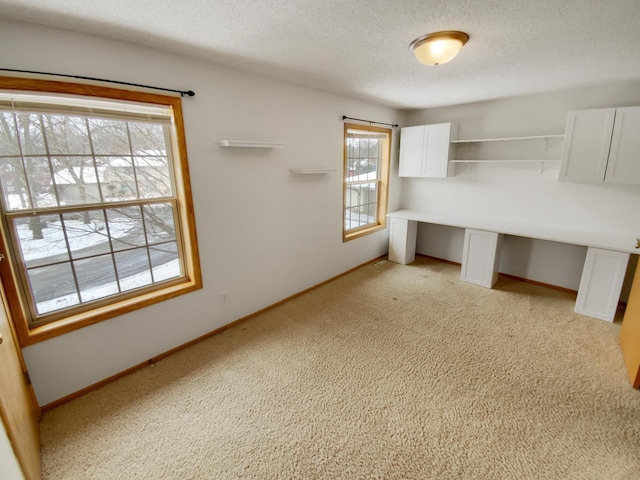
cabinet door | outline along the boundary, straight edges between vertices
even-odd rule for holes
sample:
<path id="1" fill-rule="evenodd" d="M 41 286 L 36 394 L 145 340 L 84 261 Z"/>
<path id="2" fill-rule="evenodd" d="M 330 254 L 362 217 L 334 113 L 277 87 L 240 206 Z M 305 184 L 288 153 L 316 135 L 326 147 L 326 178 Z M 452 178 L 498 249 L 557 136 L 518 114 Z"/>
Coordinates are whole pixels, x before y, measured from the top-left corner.
<path id="1" fill-rule="evenodd" d="M 616 109 L 615 120 L 605 180 L 606 183 L 640 184 L 640 107 L 627 107 Z"/>
<path id="2" fill-rule="evenodd" d="M 572 111 L 568 113 L 565 141 L 564 143 L 559 176 L 559 180 L 590 183 L 602 183 L 605 178 L 610 145 L 616 111 L 616 109 L 603 109 Z"/>
<path id="3" fill-rule="evenodd" d="M 611 322 L 613 322 L 617 308 L 630 254 L 625 252 L 613 251 L 597 248 L 589 247 L 586 256 L 575 306 L 574 312 Z"/>
<path id="4" fill-rule="evenodd" d="M 449 164 L 451 133 L 452 123 L 444 123 L 442 124 L 435 124 L 427 126 L 428 133 L 426 139 L 426 156 L 423 168 L 423 177 L 443 178 L 448 176 L 449 168 Z"/>
<path id="5" fill-rule="evenodd" d="M 500 259 L 500 254 L 503 235 L 498 233 L 471 229 L 465 229 L 465 234 L 462 263 L 461 268 L 461 280 L 470 283 L 482 286 L 491 289 L 498 279 L 498 270 Z"/>
<path id="6" fill-rule="evenodd" d="M 425 159 L 425 142 L 428 134 L 426 130 L 425 126 L 417 126 L 413 127 L 406 127 L 401 129 L 400 148 L 399 177 L 419 177 L 423 176 L 423 166 Z"/>

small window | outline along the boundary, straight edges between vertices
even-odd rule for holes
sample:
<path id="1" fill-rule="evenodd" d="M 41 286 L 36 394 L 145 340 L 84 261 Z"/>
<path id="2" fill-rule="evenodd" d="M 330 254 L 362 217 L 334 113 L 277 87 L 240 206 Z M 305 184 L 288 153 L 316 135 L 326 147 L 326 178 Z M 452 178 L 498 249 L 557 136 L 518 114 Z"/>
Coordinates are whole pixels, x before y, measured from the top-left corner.
<path id="1" fill-rule="evenodd" d="M 344 213 L 343 240 L 349 240 L 375 231 L 384 228 L 386 219 L 390 154 L 391 130 L 377 127 L 351 124 L 345 124 L 344 183 L 343 209 Z"/>
<path id="2" fill-rule="evenodd" d="M 0 269 L 14 320 L 23 344 L 28 344 L 96 322 L 201 287 L 197 248 L 179 98 L 52 82 L 0 78 L 0 183 L 2 210 L 2 235 L 12 268 Z"/>

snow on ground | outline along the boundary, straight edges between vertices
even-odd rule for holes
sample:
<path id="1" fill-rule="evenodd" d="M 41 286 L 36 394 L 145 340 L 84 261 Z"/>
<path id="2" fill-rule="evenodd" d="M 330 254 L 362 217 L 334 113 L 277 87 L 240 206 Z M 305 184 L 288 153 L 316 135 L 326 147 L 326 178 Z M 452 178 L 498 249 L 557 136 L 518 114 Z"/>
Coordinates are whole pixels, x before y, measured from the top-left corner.
<path id="1" fill-rule="evenodd" d="M 42 231 L 44 238 L 33 240 L 33 235 L 28 223 L 18 225 L 17 229 L 20 240 L 20 245 L 25 261 L 40 259 L 68 253 L 61 222 L 49 222 Z M 108 234 L 103 222 L 93 222 L 86 224 L 81 220 L 64 221 L 71 251 L 76 251 L 86 248 L 95 247 L 108 241 Z M 81 302 L 76 293 L 65 295 L 49 300 L 38 302 L 36 306 L 39 314 L 42 314 L 117 294 L 119 291 L 117 282 L 111 282 L 92 288 L 82 289 L 81 293 L 82 297 Z M 177 259 L 153 268 L 153 283 L 148 270 L 120 279 L 120 291 L 124 292 L 180 276 L 180 263 Z M 113 239 L 120 238 L 132 232 L 137 232 L 137 222 L 133 219 L 123 217 L 109 220 L 109 233 Z"/>
<path id="2" fill-rule="evenodd" d="M 37 303 L 37 310 L 40 315 L 46 313 L 80 304 L 78 296 L 74 293 L 46 301 Z M 82 291 L 82 303 L 105 297 L 118 293 L 118 289 L 116 281 L 111 283 L 88 289 Z M 160 266 L 153 268 L 154 279 L 156 283 L 167 279 L 178 277 L 180 274 L 179 260 L 177 259 Z M 122 292 L 149 285 L 151 282 L 149 271 L 145 271 L 140 273 L 120 280 L 120 284 Z"/>
<path id="3" fill-rule="evenodd" d="M 22 253 L 25 261 L 44 258 L 55 255 L 68 253 L 61 222 L 50 222 L 42 231 L 44 239 L 34 239 L 31 229 L 28 223 L 18 225 L 17 229 Z M 70 248 L 74 251 L 95 246 L 108 241 L 107 231 L 103 223 L 92 222 L 86 225 L 82 220 L 66 220 L 65 224 Z M 136 226 L 136 220 L 125 218 L 118 218 L 109 222 L 109 233 L 113 239 L 119 238 L 134 230 Z"/>

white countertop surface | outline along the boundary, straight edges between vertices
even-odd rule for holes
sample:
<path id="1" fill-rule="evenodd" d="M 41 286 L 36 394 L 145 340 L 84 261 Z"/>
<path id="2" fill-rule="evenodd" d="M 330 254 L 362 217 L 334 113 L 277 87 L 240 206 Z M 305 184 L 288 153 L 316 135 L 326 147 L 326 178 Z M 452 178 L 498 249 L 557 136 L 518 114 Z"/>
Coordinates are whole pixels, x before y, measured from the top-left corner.
<path id="1" fill-rule="evenodd" d="M 636 248 L 637 239 L 629 235 L 620 235 L 615 233 L 573 229 L 542 225 L 485 217 L 447 213 L 436 213 L 404 209 L 388 213 L 388 217 L 456 227 L 475 229 L 531 238 L 606 249 L 638 254 L 640 250 Z"/>

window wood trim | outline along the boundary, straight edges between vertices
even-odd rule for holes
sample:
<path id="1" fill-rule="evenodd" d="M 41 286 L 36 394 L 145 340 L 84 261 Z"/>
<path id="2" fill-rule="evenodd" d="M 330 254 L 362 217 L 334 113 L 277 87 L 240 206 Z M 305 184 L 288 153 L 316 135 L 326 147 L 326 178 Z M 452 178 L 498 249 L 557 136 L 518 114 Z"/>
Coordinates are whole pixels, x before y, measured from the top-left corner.
<path id="1" fill-rule="evenodd" d="M 386 228 L 386 217 L 388 205 L 388 195 L 391 157 L 391 148 L 393 129 L 350 123 L 344 123 L 343 147 L 343 198 L 342 205 L 343 217 L 342 222 L 343 242 L 359 238 Z M 386 134 L 389 140 L 383 143 L 384 149 L 381 156 L 378 194 L 377 203 L 377 223 L 350 230 L 348 233 L 345 229 L 346 211 L 346 198 L 347 182 L 345 173 L 348 165 L 347 134 L 350 129 L 370 131 Z"/>
<path id="2" fill-rule="evenodd" d="M 90 310 L 37 326 L 30 326 L 27 307 L 17 285 L 20 281 L 20 277 L 8 251 L 6 240 L 8 233 L 3 225 L 0 234 L 0 252 L 5 253 L 6 258 L 0 262 L 0 276 L 5 289 L 8 306 L 21 346 L 28 346 L 99 322 L 117 316 L 202 288 L 202 280 L 191 186 L 184 129 L 184 121 L 181 106 L 181 98 L 144 92 L 81 84 L 22 78 L 0 77 L 0 89 L 76 95 L 170 106 L 172 110 L 175 124 L 177 145 L 173 146 L 173 158 L 180 163 L 174 170 L 177 205 L 184 254 L 182 258 L 185 276 L 157 287 L 150 291 L 133 292 L 132 296 L 109 301 Z"/>

